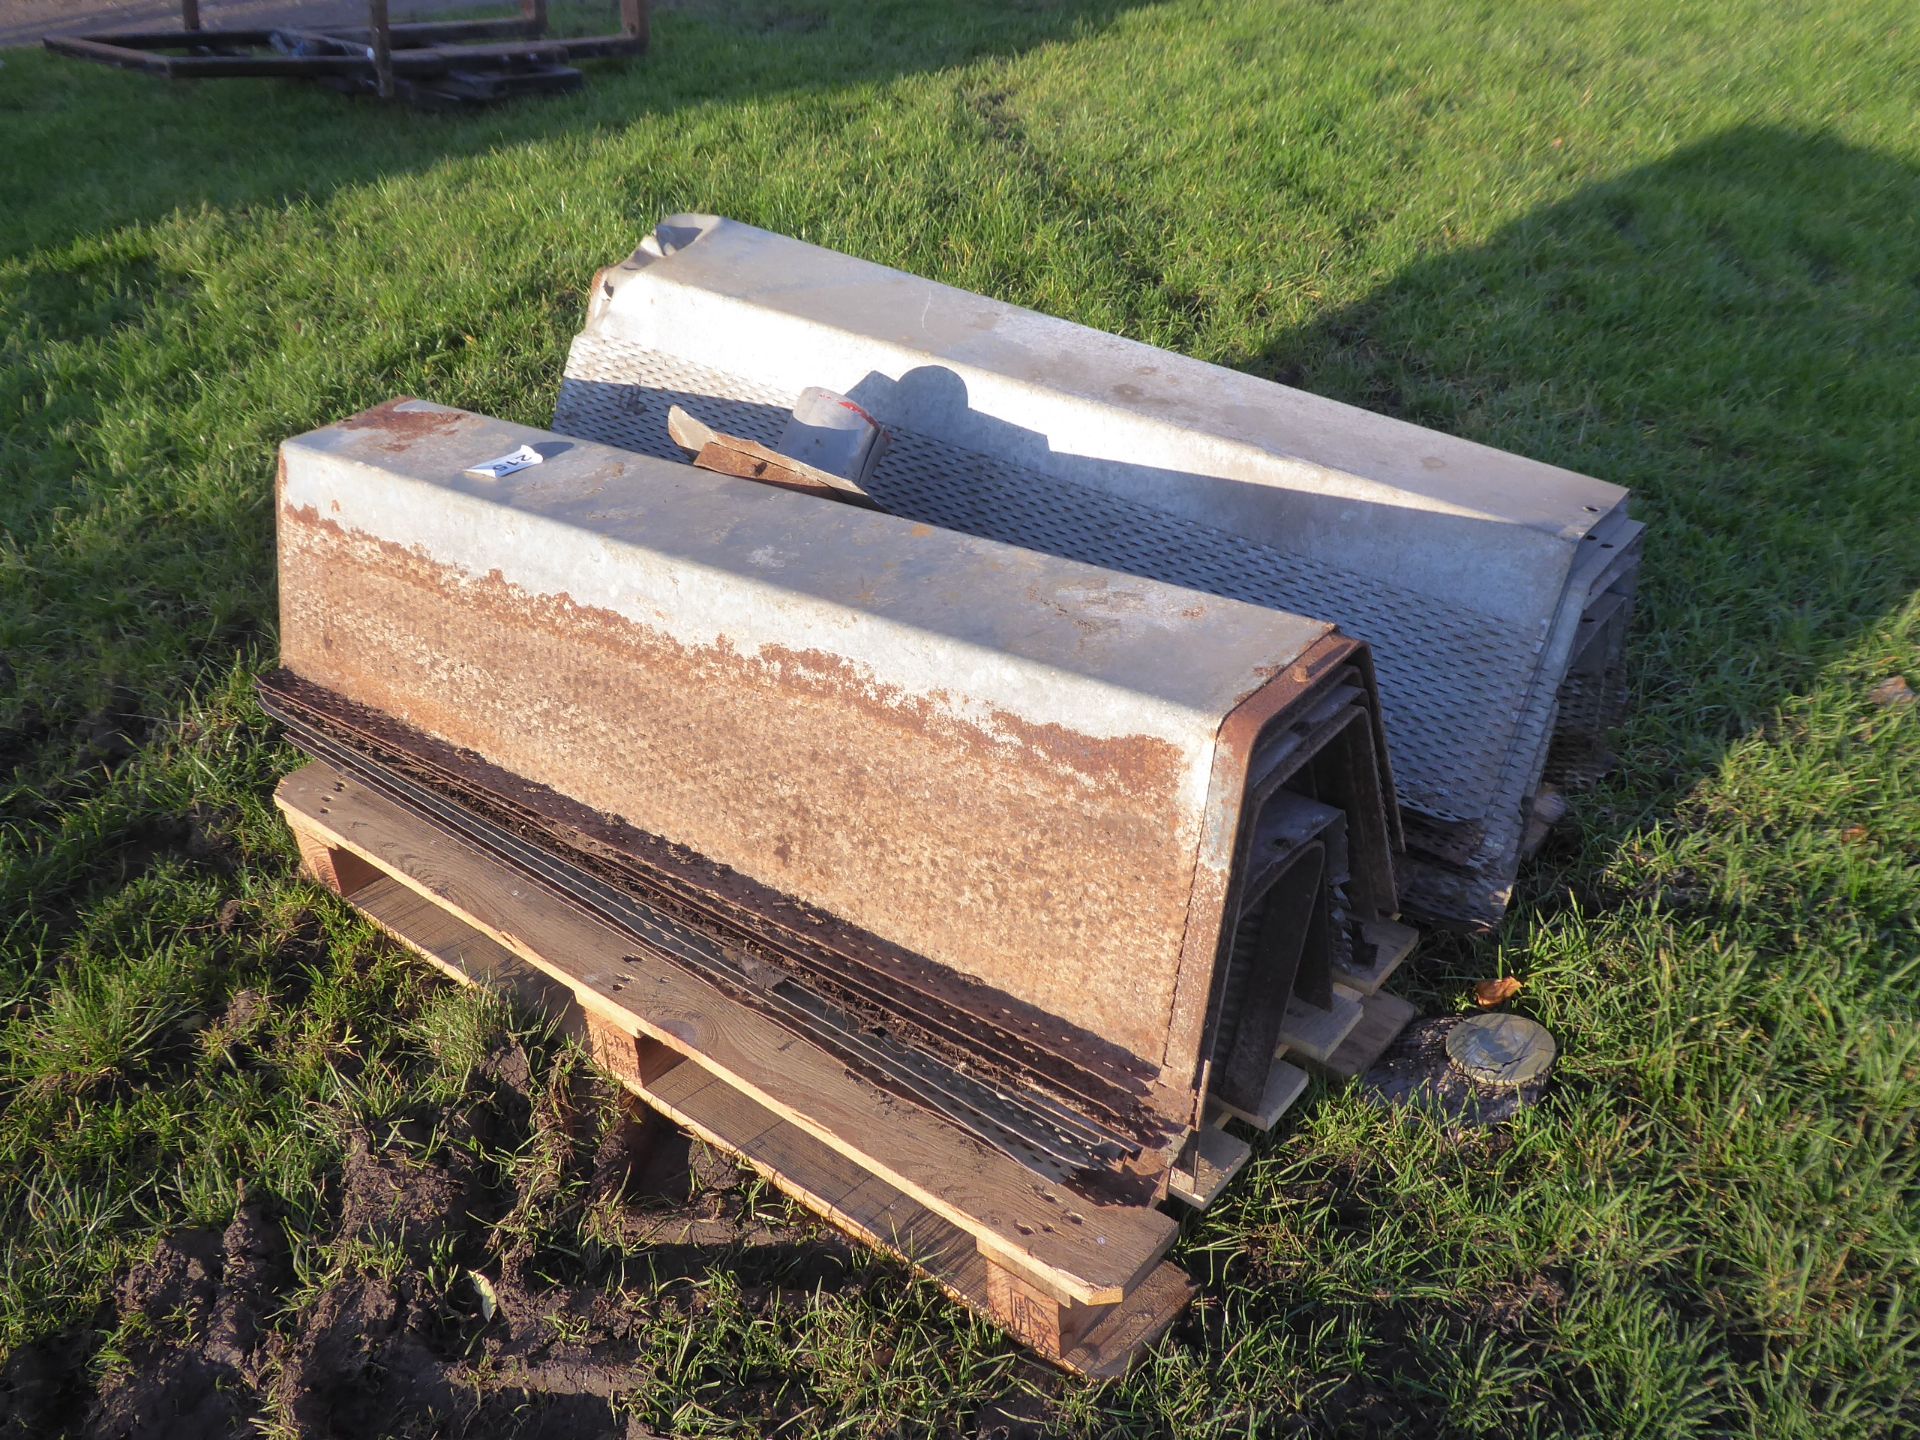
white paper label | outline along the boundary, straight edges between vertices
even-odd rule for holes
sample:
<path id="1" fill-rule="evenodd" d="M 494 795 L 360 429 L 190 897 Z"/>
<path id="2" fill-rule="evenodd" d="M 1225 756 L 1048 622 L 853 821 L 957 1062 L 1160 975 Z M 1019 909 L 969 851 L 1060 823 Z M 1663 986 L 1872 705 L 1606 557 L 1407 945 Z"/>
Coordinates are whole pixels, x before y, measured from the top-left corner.
<path id="1" fill-rule="evenodd" d="M 543 462 L 544 457 L 529 444 L 524 444 L 504 456 L 468 467 L 464 473 L 481 478 L 496 479 Z"/>

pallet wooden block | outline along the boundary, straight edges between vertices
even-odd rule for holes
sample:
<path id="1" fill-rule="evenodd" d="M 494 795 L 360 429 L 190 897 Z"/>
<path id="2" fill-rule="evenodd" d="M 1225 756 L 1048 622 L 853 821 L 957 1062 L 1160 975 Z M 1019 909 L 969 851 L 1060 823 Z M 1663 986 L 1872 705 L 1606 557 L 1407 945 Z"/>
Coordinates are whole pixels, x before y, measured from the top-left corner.
<path id="1" fill-rule="evenodd" d="M 1222 1113 L 1217 1121 L 1201 1128 L 1193 1137 L 1170 1176 L 1169 1193 L 1193 1208 L 1205 1210 L 1252 1156 L 1250 1145 L 1222 1128 L 1226 1117 Z"/>
<path id="2" fill-rule="evenodd" d="M 1373 996 L 1411 954 L 1418 940 L 1418 932 L 1411 927 L 1392 921 L 1373 921 L 1365 926 L 1366 939 L 1374 946 L 1373 958 L 1365 967 L 1335 966 L 1335 977 L 1342 985 L 1363 995 Z"/>
<path id="3" fill-rule="evenodd" d="M 1304 1002 L 1297 995 L 1290 1001 L 1279 1032 L 1281 1042 L 1288 1053 L 1308 1062 L 1324 1062 L 1360 1022 L 1363 1012 L 1363 996 L 1336 983 L 1333 988 L 1332 1004 L 1325 1008 Z"/>
<path id="4" fill-rule="evenodd" d="M 856 1237 L 897 1255 L 1034 1349 L 1068 1369 L 1094 1376 L 1116 1375 L 1173 1320 L 1193 1293 L 1190 1280 L 1162 1258 L 1178 1228 L 1155 1208 L 1094 1200 L 1060 1188 L 939 1118 L 867 1084 L 834 1058 L 664 961 L 635 953 L 632 943 L 468 845 L 321 763 L 313 763 L 283 779 L 275 794 L 312 876 L 349 899 L 385 930 L 459 980 L 514 991 L 559 1018 L 634 1094 Z"/>
<path id="5" fill-rule="evenodd" d="M 1418 1014 L 1417 1006 L 1397 996 L 1382 992 L 1365 998 L 1359 1021 L 1332 1052 L 1316 1065 L 1321 1072 L 1337 1080 L 1353 1079 L 1371 1067 Z"/>

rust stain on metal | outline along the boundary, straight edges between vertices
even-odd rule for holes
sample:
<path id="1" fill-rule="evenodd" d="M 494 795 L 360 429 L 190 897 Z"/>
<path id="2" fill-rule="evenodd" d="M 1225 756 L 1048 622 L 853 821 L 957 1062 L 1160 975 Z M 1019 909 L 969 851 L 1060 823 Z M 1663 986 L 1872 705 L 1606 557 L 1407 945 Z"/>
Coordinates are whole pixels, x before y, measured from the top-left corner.
<path id="1" fill-rule="evenodd" d="M 474 751 L 456 748 L 282 669 L 259 681 L 262 696 L 362 754 L 370 755 L 525 837 L 564 851 L 595 874 L 787 972 L 797 971 L 853 1010 L 879 1002 L 884 1023 L 921 1036 L 964 1068 L 999 1065 L 1044 1084 L 1086 1111 L 1156 1147 L 1173 1141 L 1164 1124 L 1178 1107 L 1153 1090 L 1157 1069 L 1085 1030 L 1060 1041 L 1060 1022 L 1011 995 L 933 963 L 700 855 L 494 765 Z M 1159 1123 L 1147 1119 L 1142 1109 L 1162 1115 Z"/>
<path id="2" fill-rule="evenodd" d="M 460 411 L 429 409 L 402 410 L 400 406 L 420 403 L 413 397 L 402 396 L 372 407 L 338 423 L 339 429 L 375 431 L 389 438 L 379 448 L 390 453 L 404 453 L 416 440 L 444 431 L 458 428 L 472 417 Z"/>
<path id="3" fill-rule="evenodd" d="M 1163 1059 L 1170 1081 L 1199 1085 L 1207 1058 L 1203 1048 L 1212 993 L 1223 949 L 1230 941 L 1231 923 L 1227 913 L 1232 863 L 1240 844 L 1247 769 L 1255 742 L 1274 716 L 1303 697 L 1311 682 L 1304 659 L 1283 678 L 1271 680 L 1244 698 L 1221 725 L 1205 809 L 1208 825 L 1199 846 L 1180 949 L 1177 980 L 1162 1016 Z M 1336 655 L 1355 643 L 1331 635 L 1317 643 L 1310 656 L 1332 647 Z M 1195 1094 L 1196 1124 L 1202 1095 Z"/>
<path id="4" fill-rule="evenodd" d="M 1187 829 L 1182 756 L 1171 743 L 1148 736 L 1098 737 L 1000 712 L 962 713 L 946 693 L 901 694 L 826 651 L 743 651 L 725 639 L 694 649 L 622 616 L 447 569 L 418 552 L 347 529 L 309 507 L 281 510 L 282 658 L 297 673 L 601 811 L 620 816 L 1061 1018 L 1064 1030 L 1091 1030 L 1158 1066 L 1195 872 L 1195 838 Z"/>
<path id="5" fill-rule="evenodd" d="M 1000 709 L 993 709 L 982 726 L 959 717 L 955 696 L 943 689 L 915 695 L 895 687 L 877 684 L 843 657 L 821 650 L 798 651 L 769 645 L 758 652 L 763 660 L 779 668 L 783 679 L 845 702 L 882 721 L 906 725 L 916 734 L 989 746 L 1012 755 L 1027 754 L 1060 771 L 1071 773 L 1118 794 L 1167 793 L 1179 784 L 1182 767 L 1180 752 L 1171 743 L 1150 736 L 1096 737 L 1054 723 L 1038 724 Z"/>

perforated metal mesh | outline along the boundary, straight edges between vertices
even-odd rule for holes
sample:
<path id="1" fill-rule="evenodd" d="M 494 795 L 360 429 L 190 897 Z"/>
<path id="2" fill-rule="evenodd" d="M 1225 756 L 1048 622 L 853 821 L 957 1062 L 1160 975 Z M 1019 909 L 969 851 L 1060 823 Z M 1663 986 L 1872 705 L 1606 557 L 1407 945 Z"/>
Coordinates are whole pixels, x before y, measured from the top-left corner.
<path id="1" fill-rule="evenodd" d="M 1341 570 L 1108 493 L 1058 479 L 889 424 L 893 441 L 867 486 L 884 509 L 909 518 L 1239 600 L 1331 621 L 1374 646 L 1392 760 L 1403 801 L 1444 820 L 1478 819 L 1497 784 L 1535 666 L 1532 643 L 1492 619 L 1384 584 L 1378 577 Z M 776 442 L 792 399 L 646 349 L 583 336 L 575 343 L 555 419 L 560 431 L 663 457 L 681 458 L 666 433 L 666 408 L 679 403 L 717 429 L 769 444 Z"/>
<path id="2" fill-rule="evenodd" d="M 1408 809 L 1454 831 L 1458 851 L 1444 859 L 1415 856 L 1405 885 L 1410 908 L 1471 923 L 1490 923 L 1501 914 L 1517 863 L 1527 799 L 1539 782 L 1555 720 L 1557 679 L 1540 675 L 1540 642 L 1487 615 L 1394 585 L 1392 576 L 1346 570 L 906 429 L 881 416 L 894 440 L 868 485 L 883 509 L 928 523 L 1333 623 L 1372 646 L 1399 801 Z M 556 410 L 556 430 L 663 458 L 682 458 L 666 433 L 667 408 L 678 403 L 716 429 L 771 445 L 777 441 L 794 396 L 648 348 L 585 333 L 573 343 Z M 1583 694 L 1573 694 L 1583 724 L 1592 725 Z"/>

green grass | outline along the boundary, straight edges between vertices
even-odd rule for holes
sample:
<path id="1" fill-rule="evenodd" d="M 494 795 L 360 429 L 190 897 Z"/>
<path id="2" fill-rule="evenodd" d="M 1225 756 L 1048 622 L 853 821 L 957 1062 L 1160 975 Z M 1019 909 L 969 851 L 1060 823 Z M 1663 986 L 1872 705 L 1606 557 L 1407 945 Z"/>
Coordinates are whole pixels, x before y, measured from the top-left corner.
<path id="1" fill-rule="evenodd" d="M 1409 992 L 1435 1011 L 1461 1007 L 1471 979 L 1510 970 L 1564 1049 L 1558 1089 L 1504 1132 L 1464 1140 L 1329 1091 L 1280 1128 L 1220 1207 L 1187 1225 L 1178 1256 L 1206 1283 L 1191 1318 L 1132 1379 L 1104 1390 L 1058 1381 L 888 1266 L 860 1286 L 755 1306 L 723 1267 L 638 1330 L 633 1412 L 660 1429 L 801 1433 L 966 1432 L 997 1405 L 1068 1432 L 1882 1436 L 1920 1433 L 1920 710 L 1868 703 L 1887 675 L 1920 682 L 1920 132 L 1916 19 L 1905 3 L 1255 3 L 936 5 L 739 0 L 663 11 L 645 63 L 596 69 L 583 96 L 462 117 L 412 114 L 264 81 L 177 87 L 21 51 L 0 68 L 0 1220 L 0 1355 L 62 1334 L 111 1367 L 114 1277 L 179 1225 L 227 1221 L 243 1189 L 280 1207 L 307 1277 L 329 1273 L 328 1203 L 346 1131 L 439 1116 L 504 1027 L 519 1027 L 542 1078 L 573 1063 L 562 1047 L 431 978 L 296 874 L 269 792 L 295 756 L 272 738 L 247 689 L 275 652 L 269 487 L 276 441 L 401 392 L 542 423 L 591 277 L 668 211 L 707 209 L 1630 485 L 1650 530 L 1619 774 L 1535 865 L 1497 938 L 1432 941 Z M 645 1259 L 580 1237 L 581 1212 L 556 1201 L 514 1220 L 612 1285 Z M 536 1164 L 536 1136 L 506 1135 L 500 1164 Z"/>

